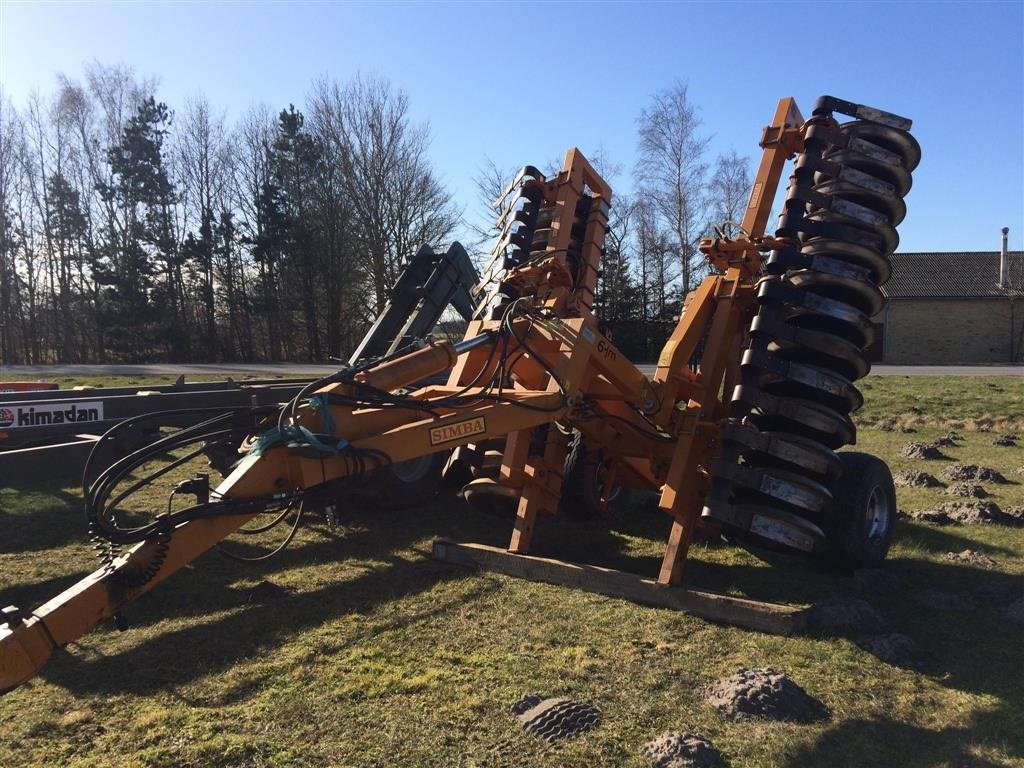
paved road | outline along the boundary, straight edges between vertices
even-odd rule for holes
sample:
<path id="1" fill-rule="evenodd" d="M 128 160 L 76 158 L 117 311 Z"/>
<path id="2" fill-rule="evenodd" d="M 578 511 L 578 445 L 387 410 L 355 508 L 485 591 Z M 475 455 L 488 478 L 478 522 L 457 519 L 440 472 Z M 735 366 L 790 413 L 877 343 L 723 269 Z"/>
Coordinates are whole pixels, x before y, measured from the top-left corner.
<path id="1" fill-rule="evenodd" d="M 29 376 L 37 377 L 79 375 L 97 376 L 120 375 L 134 376 L 149 375 L 180 375 L 190 376 L 203 375 L 244 376 L 270 376 L 277 375 L 291 377 L 323 375 L 337 370 L 338 366 L 305 363 L 283 364 L 259 363 L 216 363 L 212 364 L 150 364 L 116 365 L 16 365 L 0 366 L 0 378 Z M 921 376 L 1024 376 L 1024 366 L 896 366 L 878 365 L 873 367 L 872 373 L 878 375 Z M 655 364 L 641 364 L 639 368 L 649 375 L 655 371 Z"/>

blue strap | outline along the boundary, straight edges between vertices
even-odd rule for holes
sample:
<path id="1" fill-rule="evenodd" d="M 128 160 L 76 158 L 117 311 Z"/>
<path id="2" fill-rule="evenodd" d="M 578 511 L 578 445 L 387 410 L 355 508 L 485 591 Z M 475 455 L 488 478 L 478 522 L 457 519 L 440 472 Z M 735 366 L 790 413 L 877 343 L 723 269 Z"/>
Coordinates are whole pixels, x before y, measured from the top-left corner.
<path id="1" fill-rule="evenodd" d="M 318 436 L 305 427 L 298 425 L 288 425 L 282 429 L 272 428 L 261 435 L 247 452 L 258 457 L 271 448 L 284 444 L 289 448 L 300 449 L 310 448 L 327 454 L 336 456 L 349 446 L 349 440 L 342 438 L 333 444 L 322 441 L 323 435 Z M 327 435 L 334 435 L 335 423 L 325 395 L 317 395 L 309 398 L 308 405 L 313 412 L 322 412 L 323 430 Z"/>

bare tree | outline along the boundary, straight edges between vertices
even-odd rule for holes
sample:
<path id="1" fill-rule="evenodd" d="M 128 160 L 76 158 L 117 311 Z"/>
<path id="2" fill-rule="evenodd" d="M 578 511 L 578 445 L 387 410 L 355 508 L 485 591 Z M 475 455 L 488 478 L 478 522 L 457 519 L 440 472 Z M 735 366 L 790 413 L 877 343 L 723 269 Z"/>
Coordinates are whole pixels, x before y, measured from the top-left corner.
<path id="1" fill-rule="evenodd" d="M 654 205 L 649 201 L 642 198 L 636 201 L 634 209 L 638 257 L 642 284 L 645 292 L 643 320 L 669 320 L 678 301 L 679 289 L 674 286 L 679 277 L 679 264 L 670 232 L 662 227 Z"/>
<path id="2" fill-rule="evenodd" d="M 181 217 L 184 229 L 193 229 L 185 239 L 184 250 L 199 290 L 200 326 L 203 330 L 207 358 L 212 360 L 221 355 L 217 332 L 216 289 L 215 279 L 221 214 L 227 207 L 227 192 L 231 171 L 231 155 L 223 115 L 213 115 L 205 96 L 187 100 L 176 136 L 175 155 L 181 201 Z M 228 313 L 230 318 L 229 340 L 237 336 L 237 317 L 229 303 Z M 227 292 L 233 295 L 234 285 L 227 285 Z"/>
<path id="3" fill-rule="evenodd" d="M 610 186 L 615 189 L 617 178 L 622 174 L 624 169 L 623 165 L 613 160 L 606 149 L 603 144 L 599 144 L 592 152 L 586 155 L 587 159 L 593 167 Z"/>
<path id="4" fill-rule="evenodd" d="M 689 101 L 686 83 L 677 80 L 672 86 L 655 94 L 637 118 L 638 134 L 638 159 L 634 168 L 635 184 L 639 194 L 651 204 L 651 212 L 672 238 L 671 247 L 676 255 L 684 295 L 694 287 L 704 268 L 704 261 L 698 249 L 699 241 L 704 229 L 708 204 L 705 188 L 707 165 L 705 158 L 710 138 L 700 133 L 701 123 L 696 106 Z"/>
<path id="5" fill-rule="evenodd" d="M 22 133 L 22 127 L 20 117 L 7 97 L 0 91 L 0 360 L 8 364 L 17 360 L 16 338 L 15 334 L 18 308 L 18 277 L 16 265 L 16 244 L 17 236 L 14 220 L 14 196 L 20 170 L 18 156 Z"/>
<path id="6" fill-rule="evenodd" d="M 357 77 L 344 87 L 340 100 L 345 106 L 344 129 L 338 136 L 342 142 L 345 181 L 357 224 L 357 232 L 371 266 L 370 275 L 378 309 L 385 302 L 387 286 L 393 284 L 403 261 L 422 243 L 437 244 L 452 233 L 459 221 L 450 196 L 432 169 L 427 156 L 430 141 L 428 126 L 410 121 L 408 97 L 404 91 L 395 89 L 386 79 Z"/>
<path id="7" fill-rule="evenodd" d="M 467 220 L 467 227 L 474 240 L 468 245 L 468 251 L 479 261 L 485 260 L 499 231 L 496 225 L 498 212 L 494 209 L 493 204 L 508 184 L 512 181 L 519 169 L 503 169 L 498 167 L 491 158 L 485 156 L 483 163 L 472 178 L 475 191 L 476 206 Z"/>
<path id="8" fill-rule="evenodd" d="M 716 160 L 714 172 L 710 180 L 711 216 L 711 224 L 718 227 L 726 237 L 732 237 L 740 233 L 741 222 L 750 193 L 751 184 L 750 159 L 738 155 L 734 149 L 728 153 L 720 155 Z"/>
<path id="9" fill-rule="evenodd" d="M 628 318 L 635 319 L 640 308 L 634 305 L 637 294 L 633 277 L 634 267 L 631 255 L 636 233 L 637 203 L 626 195 L 618 197 L 609 217 L 597 294 L 595 299 L 600 308 L 602 318 L 611 321 Z"/>
<path id="10" fill-rule="evenodd" d="M 257 332 L 246 339 L 251 345 L 250 353 L 255 354 L 255 344 L 259 341 L 262 349 L 260 355 L 271 360 L 280 359 L 282 328 L 281 308 L 276 288 L 281 252 L 269 245 L 273 240 L 272 233 L 275 223 L 269 215 L 273 210 L 274 192 L 271 181 L 270 153 L 275 133 L 275 118 L 270 108 L 261 104 L 250 108 L 237 125 L 232 142 L 234 152 L 232 182 L 235 207 L 239 213 L 237 228 L 240 241 L 246 246 L 254 270 L 252 294 L 253 307 L 252 320 Z M 243 296 L 248 291 L 242 282 Z M 244 280 L 245 270 L 239 276 Z"/>
<path id="11" fill-rule="evenodd" d="M 108 149 L 117 138 L 126 117 L 125 112 L 136 107 L 141 98 L 141 86 L 136 84 L 130 72 L 121 68 L 105 68 L 95 63 L 87 67 L 88 82 L 84 85 L 64 75 L 58 75 L 58 93 L 56 101 L 56 119 L 64 125 L 70 147 L 65 175 L 70 187 L 68 191 L 82 217 L 80 237 L 75 249 L 74 274 L 76 307 L 75 322 L 83 348 L 94 349 L 93 359 L 103 360 L 105 355 L 104 330 L 96 315 L 101 299 L 101 286 L 95 278 L 95 268 L 103 244 L 109 235 L 116 211 L 103 201 L 98 192 L 100 186 L 111 183 L 110 168 L 106 161 Z M 101 108 L 105 100 L 108 110 Z"/>

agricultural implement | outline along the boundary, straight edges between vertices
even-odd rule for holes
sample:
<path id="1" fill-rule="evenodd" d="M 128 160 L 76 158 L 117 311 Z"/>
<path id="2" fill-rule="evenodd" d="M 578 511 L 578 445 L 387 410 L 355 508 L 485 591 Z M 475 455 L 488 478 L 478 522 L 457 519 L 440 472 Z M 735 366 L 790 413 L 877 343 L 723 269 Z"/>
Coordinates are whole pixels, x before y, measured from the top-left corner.
<path id="1" fill-rule="evenodd" d="M 688 548 L 696 530 L 807 554 L 852 568 L 876 564 L 886 555 L 895 514 L 892 478 L 880 459 L 854 452 L 834 453 L 856 438 L 850 415 L 862 402 L 854 381 L 869 371 L 863 351 L 873 339 L 871 317 L 882 307 L 881 283 L 885 282 L 919 151 L 905 118 L 825 96 L 805 121 L 792 99 L 782 99 L 760 143 L 764 150 L 738 238 L 713 237 L 700 243 L 712 270 L 688 301 L 649 379 L 604 334 L 593 309 L 612 191 L 576 148 L 567 153 L 562 171 L 549 179 L 532 167 L 524 168 L 496 203 L 500 235 L 485 277 L 489 299 L 460 342 L 435 341 L 369 363 L 350 365 L 306 387 L 286 407 L 271 415 L 258 414 L 243 440 L 233 414 L 211 415 L 105 467 L 86 467 L 85 504 L 91 533 L 105 548 L 102 568 L 31 613 L 10 606 L 0 633 L 0 691 L 12 688 L 36 675 L 54 649 L 73 640 L 248 523 L 262 530 L 291 516 L 295 530 L 308 506 L 330 506 L 366 474 L 392 464 L 507 435 L 497 473 L 473 479 L 462 492 L 471 505 L 509 510 L 515 516 L 507 556 L 526 558 L 538 519 L 561 512 L 601 512 L 619 487 L 657 492 L 659 508 L 673 520 L 656 587 L 668 593 L 682 582 Z M 121 515 L 119 505 L 138 488 L 202 452 L 205 443 L 239 438 L 238 460 L 214 490 L 202 476 L 175 485 L 176 498 L 195 497 L 141 523 Z M 763 235 L 775 192 L 788 159 L 796 158 L 775 236 Z M 132 474 L 155 456 L 178 457 L 142 481 Z M 413 385 L 444 373 L 446 384 Z M 448 474 L 458 474 L 458 454 L 453 454 Z M 834 113 L 855 118 L 841 124 Z"/>

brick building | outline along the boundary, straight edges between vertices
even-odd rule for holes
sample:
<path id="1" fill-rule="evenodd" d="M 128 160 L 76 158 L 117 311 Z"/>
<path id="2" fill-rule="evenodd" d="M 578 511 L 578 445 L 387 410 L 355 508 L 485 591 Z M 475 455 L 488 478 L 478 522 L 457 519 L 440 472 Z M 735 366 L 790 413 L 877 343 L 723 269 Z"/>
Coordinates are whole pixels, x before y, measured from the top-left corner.
<path id="1" fill-rule="evenodd" d="M 878 333 L 872 359 L 889 364 L 1007 364 L 1024 362 L 1024 254 L 1019 251 L 995 252 L 895 253 L 891 258 L 894 273 L 882 289 L 888 299 L 886 309 L 873 319 Z"/>

